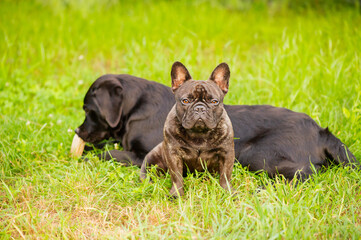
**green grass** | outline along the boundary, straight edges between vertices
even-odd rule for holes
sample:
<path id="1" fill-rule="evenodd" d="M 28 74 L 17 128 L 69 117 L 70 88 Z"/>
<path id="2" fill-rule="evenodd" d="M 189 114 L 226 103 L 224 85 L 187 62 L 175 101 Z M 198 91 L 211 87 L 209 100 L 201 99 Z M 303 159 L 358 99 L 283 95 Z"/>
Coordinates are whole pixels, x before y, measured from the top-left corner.
<path id="1" fill-rule="evenodd" d="M 234 170 L 232 183 L 239 193 L 236 198 L 223 191 L 218 183 L 218 178 L 203 174 L 185 178 L 186 196 L 172 202 L 167 197 L 171 182 L 169 176 L 156 178 L 153 184 L 139 182 L 139 168 L 122 166 L 113 162 L 103 162 L 93 158 L 88 162 L 70 159 L 69 152 L 74 129 L 83 122 L 82 100 L 91 83 L 99 76 L 106 73 L 127 73 L 170 85 L 170 67 L 174 61 L 182 61 L 195 79 L 206 79 L 217 64 L 225 60 L 231 67 L 230 91 L 224 100 L 228 104 L 269 104 L 307 113 L 323 127 L 329 126 L 332 132 L 348 145 L 357 158 L 361 160 L 361 17 L 358 9 L 344 8 L 334 11 L 293 11 L 284 7 L 273 5 L 268 8 L 261 4 L 252 6 L 231 1 L 221 3 L 201 1 L 146 1 L 135 3 L 108 1 L 39 1 L 0 1 L 0 239 L 35 239 L 117 239 L 121 238 L 140 239 L 357 239 L 361 239 L 361 172 L 347 168 L 335 167 L 317 175 L 312 179 L 296 186 L 286 183 L 280 178 L 273 181 L 264 175 L 256 175 L 237 165 Z"/>

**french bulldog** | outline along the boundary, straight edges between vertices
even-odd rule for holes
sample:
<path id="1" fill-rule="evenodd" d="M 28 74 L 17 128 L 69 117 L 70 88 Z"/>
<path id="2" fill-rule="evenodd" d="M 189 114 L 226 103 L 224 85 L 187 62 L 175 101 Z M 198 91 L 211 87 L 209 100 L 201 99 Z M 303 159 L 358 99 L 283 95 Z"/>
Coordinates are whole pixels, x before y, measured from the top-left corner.
<path id="1" fill-rule="evenodd" d="M 219 180 L 221 187 L 232 192 L 232 188 L 230 181 L 234 163 L 235 156 L 234 147 L 234 135 L 231 122 L 223 105 L 223 98 L 228 91 L 230 72 L 228 65 L 226 63 L 222 63 L 215 68 L 208 80 L 204 81 L 194 81 L 185 66 L 179 62 L 175 62 L 172 67 L 171 73 L 172 85 L 176 103 L 169 113 L 166 119 L 163 132 L 164 141 L 159 144 L 146 156 L 141 168 L 141 178 L 145 180 L 147 173 L 147 166 L 150 164 L 156 164 L 165 171 L 169 171 L 172 182 L 172 187 L 170 191 L 170 195 L 175 197 L 184 195 L 184 186 L 183 177 L 187 172 L 202 171 L 207 170 L 213 173 L 219 173 Z"/>

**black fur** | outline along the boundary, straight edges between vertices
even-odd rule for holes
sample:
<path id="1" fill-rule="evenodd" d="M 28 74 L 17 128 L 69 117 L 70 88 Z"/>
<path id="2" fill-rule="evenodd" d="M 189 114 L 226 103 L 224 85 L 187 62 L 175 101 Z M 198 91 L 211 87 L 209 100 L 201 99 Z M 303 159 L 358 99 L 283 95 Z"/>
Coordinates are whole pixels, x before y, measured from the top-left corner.
<path id="1" fill-rule="evenodd" d="M 170 88 L 158 83 L 128 75 L 112 75 L 108 74 L 101 77 L 96 80 L 89 89 L 84 99 L 84 109 L 86 109 L 86 117 L 82 125 L 78 127 L 75 131 L 84 141 L 95 144 L 105 139 L 112 138 L 119 141 L 124 151 L 110 150 L 111 157 L 123 162 L 141 166 L 144 157 L 155 145 L 163 140 L 162 130 L 166 116 L 171 108 L 174 104 L 174 97 Z M 117 109 L 113 109 L 114 114 L 120 116 L 120 120 L 116 126 L 112 127 L 108 124 L 105 118 L 95 103 L 103 97 L 96 93 L 112 92 L 116 87 L 119 91 L 118 94 L 113 93 L 112 98 L 114 102 L 121 101 L 121 106 Z M 112 104 L 99 103 L 101 108 L 112 109 Z M 107 159 L 111 158 L 108 152 L 99 157 Z M 169 99 L 169 101 L 164 101 L 164 99 Z"/>

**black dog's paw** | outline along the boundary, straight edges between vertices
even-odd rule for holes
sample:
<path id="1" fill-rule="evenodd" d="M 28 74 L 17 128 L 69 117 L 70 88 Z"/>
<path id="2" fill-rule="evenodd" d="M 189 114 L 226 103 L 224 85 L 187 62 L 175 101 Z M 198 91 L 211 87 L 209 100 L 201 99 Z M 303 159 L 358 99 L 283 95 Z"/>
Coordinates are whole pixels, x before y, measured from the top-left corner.
<path id="1" fill-rule="evenodd" d="M 97 155 L 100 158 L 98 159 L 109 161 L 109 160 L 113 160 L 120 163 L 125 166 L 129 166 L 134 165 L 140 167 L 141 167 L 143 161 L 137 157 L 135 153 L 127 151 L 123 151 L 117 150 L 114 149 L 109 151 L 103 152 Z"/>
<path id="2" fill-rule="evenodd" d="M 126 151 L 114 150 L 116 149 L 108 151 L 102 152 L 96 155 L 100 160 L 107 161 L 112 160 L 120 163 L 125 166 L 128 166 L 135 165 L 140 167 L 142 163 L 142 160 L 138 158 L 135 154 L 131 152 Z M 83 161 L 88 161 L 92 158 L 87 157 L 87 155 L 83 155 L 80 159 Z"/>

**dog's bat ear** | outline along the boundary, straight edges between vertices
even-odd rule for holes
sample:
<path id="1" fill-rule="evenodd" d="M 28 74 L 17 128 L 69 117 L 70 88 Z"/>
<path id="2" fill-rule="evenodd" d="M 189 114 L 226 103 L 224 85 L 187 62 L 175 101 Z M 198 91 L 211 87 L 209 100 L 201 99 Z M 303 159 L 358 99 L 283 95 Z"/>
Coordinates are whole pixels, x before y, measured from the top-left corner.
<path id="1" fill-rule="evenodd" d="M 214 69 L 209 79 L 215 82 L 223 92 L 225 95 L 228 91 L 230 74 L 230 71 L 229 66 L 225 63 L 221 63 Z"/>
<path id="2" fill-rule="evenodd" d="M 123 89 L 121 83 L 116 79 L 107 79 L 101 84 L 99 86 L 94 92 L 95 98 L 95 102 L 98 108 L 101 115 L 109 125 L 112 128 L 116 127 L 119 123 L 121 118 L 122 108 L 122 103 L 123 97 L 122 93 Z"/>
<path id="3" fill-rule="evenodd" d="M 172 66 L 171 72 L 172 86 L 172 91 L 174 92 L 186 81 L 192 79 L 192 78 L 185 66 L 181 63 L 177 61 Z"/>

